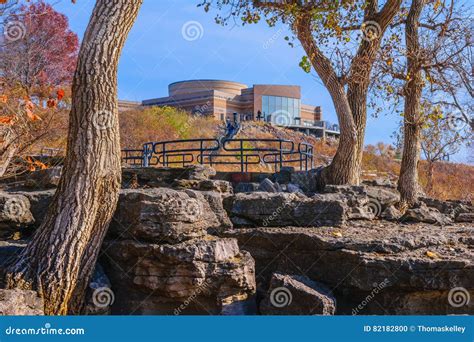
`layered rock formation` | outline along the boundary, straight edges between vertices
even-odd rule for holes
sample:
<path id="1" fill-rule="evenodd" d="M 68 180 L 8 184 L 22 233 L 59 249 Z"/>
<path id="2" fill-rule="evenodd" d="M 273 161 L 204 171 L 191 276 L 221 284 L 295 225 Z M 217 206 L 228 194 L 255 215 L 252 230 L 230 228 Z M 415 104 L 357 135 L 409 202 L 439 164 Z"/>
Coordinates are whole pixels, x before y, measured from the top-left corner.
<path id="1" fill-rule="evenodd" d="M 109 236 L 103 246 L 102 258 L 115 293 L 115 303 L 112 309 L 112 313 L 129 314 L 241 314 L 256 311 L 252 301 L 255 290 L 254 262 L 249 253 L 240 251 L 236 240 L 231 238 L 221 238 L 207 234 L 207 229 L 219 231 L 230 226 L 228 219 L 222 217 L 218 210 L 213 210 L 217 205 L 217 199 L 192 190 L 180 191 L 166 188 L 152 189 L 124 190 L 121 194 L 117 211 L 112 222 Z M 210 205 L 206 198 L 210 198 L 215 201 Z"/>

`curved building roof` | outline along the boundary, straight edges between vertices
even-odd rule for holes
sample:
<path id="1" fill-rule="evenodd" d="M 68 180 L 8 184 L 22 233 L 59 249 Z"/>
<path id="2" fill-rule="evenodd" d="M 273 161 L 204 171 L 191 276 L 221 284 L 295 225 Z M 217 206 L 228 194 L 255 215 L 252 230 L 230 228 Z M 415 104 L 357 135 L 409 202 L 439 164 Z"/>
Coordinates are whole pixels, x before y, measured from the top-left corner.
<path id="1" fill-rule="evenodd" d="M 192 80 L 176 82 L 169 85 L 169 95 L 172 96 L 180 95 L 212 90 L 225 92 L 231 94 L 240 95 L 242 90 L 248 88 L 248 86 L 244 84 L 236 82 L 221 80 L 203 79 L 201 80 Z"/>

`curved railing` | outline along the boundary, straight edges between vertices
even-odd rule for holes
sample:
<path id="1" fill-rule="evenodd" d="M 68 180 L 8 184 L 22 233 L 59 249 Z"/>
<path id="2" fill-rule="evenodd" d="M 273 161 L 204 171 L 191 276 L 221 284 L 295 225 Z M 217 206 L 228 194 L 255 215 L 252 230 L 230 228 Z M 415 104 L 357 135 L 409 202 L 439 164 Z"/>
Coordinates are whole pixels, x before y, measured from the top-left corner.
<path id="1" fill-rule="evenodd" d="M 238 166 L 241 172 L 248 172 L 250 167 L 256 165 L 269 165 L 277 171 L 286 166 L 291 166 L 301 170 L 308 170 L 313 168 L 313 155 L 314 149 L 312 145 L 305 143 L 299 143 L 296 147 L 294 141 L 279 139 L 225 139 L 221 141 L 217 139 L 190 139 L 186 140 L 177 140 L 158 142 L 151 142 L 144 144 L 142 150 L 134 149 L 122 150 L 122 160 L 125 164 L 136 167 L 161 166 L 165 167 L 176 166 L 185 166 L 198 163 L 203 165 L 216 166 L 221 165 Z"/>

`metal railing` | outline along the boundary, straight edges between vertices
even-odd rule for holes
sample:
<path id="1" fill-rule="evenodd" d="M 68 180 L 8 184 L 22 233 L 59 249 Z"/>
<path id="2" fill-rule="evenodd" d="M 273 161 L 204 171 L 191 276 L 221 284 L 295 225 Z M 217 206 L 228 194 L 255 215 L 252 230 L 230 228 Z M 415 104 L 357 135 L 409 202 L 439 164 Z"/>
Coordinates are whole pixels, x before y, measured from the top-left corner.
<path id="1" fill-rule="evenodd" d="M 313 168 L 313 155 L 314 149 L 312 145 L 305 143 L 299 143 L 296 147 L 294 141 L 278 139 L 225 139 L 221 141 L 217 139 L 188 139 L 145 143 L 142 150 L 134 149 L 127 149 L 122 151 L 122 163 L 135 167 L 161 166 L 165 167 L 176 166 L 185 166 L 197 163 L 203 165 L 215 166 L 220 165 L 239 166 L 241 172 L 249 172 L 249 166 L 260 165 L 269 165 L 277 171 L 286 166 L 293 166 L 298 169 L 305 170 Z"/>

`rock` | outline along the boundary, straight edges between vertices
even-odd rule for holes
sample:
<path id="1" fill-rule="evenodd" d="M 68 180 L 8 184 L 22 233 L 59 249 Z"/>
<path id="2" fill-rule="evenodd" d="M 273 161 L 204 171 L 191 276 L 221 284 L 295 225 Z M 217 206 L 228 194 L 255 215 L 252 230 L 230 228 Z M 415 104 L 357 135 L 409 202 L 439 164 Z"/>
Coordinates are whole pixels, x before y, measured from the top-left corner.
<path id="1" fill-rule="evenodd" d="M 271 277 L 270 286 L 267 295 L 260 305 L 260 312 L 265 315 L 334 315 L 336 310 L 336 301 L 330 292 L 326 287 L 303 276 L 293 275 L 284 275 L 276 273 Z"/>
<path id="2" fill-rule="evenodd" d="M 32 316 L 45 315 L 43 310 L 44 306 L 43 300 L 39 298 L 36 292 L 34 291 L 19 290 L 17 289 L 10 290 L 0 289 L 0 315 L 17 316 Z"/>
<path id="3" fill-rule="evenodd" d="M 387 313 L 400 315 L 413 313 L 422 314 L 472 314 L 472 305 L 455 308 L 449 304 L 447 295 L 451 289 L 462 287 L 474 295 L 474 248 L 473 227 L 458 225 L 441 227 L 427 224 L 402 225 L 381 220 L 376 223 L 364 221 L 352 221 L 336 230 L 332 227 L 321 227 L 317 229 L 297 227 L 271 228 L 240 228 L 227 231 L 226 236 L 238 239 L 240 248 L 251 253 L 255 260 L 259 288 L 268 288 L 273 273 L 300 275 L 325 284 L 332 288 L 338 304 L 338 314 L 351 314 L 352 310 L 373 294 L 374 289 L 383 286 L 375 300 L 367 304 L 359 314 L 373 314 L 382 315 Z M 438 256 L 434 259 L 427 255 L 428 250 Z M 409 299 L 413 299 L 413 305 L 409 306 Z M 384 301 L 384 306 L 377 305 Z"/>
<path id="4" fill-rule="evenodd" d="M 267 227 L 305 226 L 339 225 L 343 223 L 346 217 L 348 210 L 347 206 L 342 202 L 337 199 L 323 198 L 307 198 L 306 196 L 296 193 L 270 193 L 256 192 L 254 193 L 241 193 L 230 196 L 224 199 L 224 206 L 231 220 L 235 226 L 242 227 L 269 226 Z"/>
<path id="5" fill-rule="evenodd" d="M 381 205 L 382 211 L 391 206 L 399 202 L 400 200 L 400 196 L 398 192 L 394 190 L 390 190 L 385 188 L 369 186 L 370 187 L 366 187 L 366 191 L 369 198 L 375 200 Z"/>
<path id="6" fill-rule="evenodd" d="M 234 188 L 234 192 L 236 193 L 240 193 L 253 192 L 258 191 L 259 185 L 259 183 L 252 183 L 240 182 L 242 183 L 238 183 Z"/>
<path id="7" fill-rule="evenodd" d="M 197 165 L 192 165 L 182 168 L 175 168 L 163 167 L 157 168 L 153 167 L 143 168 L 124 168 L 122 171 L 122 188 L 129 188 L 130 183 L 134 182 L 134 188 L 153 187 L 169 187 L 177 180 L 183 179 L 188 180 L 207 180 L 216 175 L 216 171 L 214 169 L 207 166 Z"/>
<path id="8" fill-rule="evenodd" d="M 11 193 L 16 195 L 25 196 L 29 200 L 30 204 L 30 210 L 34 218 L 33 228 L 37 228 L 43 220 L 47 212 L 49 206 L 52 200 L 56 190 L 44 190 L 40 191 L 20 192 Z"/>
<path id="9" fill-rule="evenodd" d="M 221 229 L 221 223 L 212 210 L 203 194 L 199 192 L 190 190 L 184 191 L 178 191 L 167 188 L 152 188 L 150 189 L 121 190 L 118 206 L 110 226 L 110 234 L 124 238 L 132 238 L 140 241 L 159 242 L 164 243 L 168 242 L 173 243 L 204 236 L 208 228 Z"/>
<path id="10" fill-rule="evenodd" d="M 0 288 L 5 287 L 5 274 L 6 268 L 19 254 L 24 247 L 26 243 L 19 241 L 0 241 Z"/>
<path id="11" fill-rule="evenodd" d="M 291 183 L 298 185 L 302 189 L 304 193 L 313 193 L 317 192 L 318 188 L 317 177 L 320 171 L 318 168 L 313 170 L 305 171 L 296 171 L 292 173 L 291 178 Z"/>
<path id="12" fill-rule="evenodd" d="M 25 181 L 25 187 L 29 188 L 42 189 L 56 188 L 58 186 L 62 171 L 62 167 L 54 167 L 36 171 L 30 173 L 28 177 Z"/>
<path id="13" fill-rule="evenodd" d="M 295 172 L 295 168 L 293 167 L 289 167 L 285 166 L 287 167 L 282 167 L 280 171 L 274 174 L 274 181 L 280 184 L 287 184 L 291 182 L 291 178 L 293 173 Z"/>
<path id="14" fill-rule="evenodd" d="M 459 214 L 464 213 L 474 213 L 474 208 L 471 203 L 463 201 L 444 201 L 425 197 L 421 197 L 419 201 L 427 206 L 427 207 L 436 209 L 443 214 L 448 216 L 452 219 L 456 218 Z"/>
<path id="15" fill-rule="evenodd" d="M 388 207 L 382 212 L 381 217 L 382 218 L 389 221 L 395 221 L 399 220 L 402 215 L 402 213 L 394 206 L 392 205 Z"/>
<path id="16" fill-rule="evenodd" d="M 260 183 L 258 190 L 258 191 L 267 192 L 271 193 L 282 192 L 282 190 L 278 183 L 273 183 L 270 179 L 266 178 Z"/>
<path id="17" fill-rule="evenodd" d="M 212 212 L 218 220 L 219 224 L 217 227 L 215 225 L 207 229 L 209 233 L 219 234 L 221 231 L 225 231 L 227 229 L 232 228 L 232 223 L 229 218 L 223 206 L 223 197 L 220 193 L 209 191 L 203 191 L 201 193 L 205 199 L 207 201 Z"/>
<path id="18" fill-rule="evenodd" d="M 287 192 L 292 193 L 299 193 L 303 194 L 303 192 L 301 188 L 298 185 L 290 183 L 287 186 Z"/>
<path id="19" fill-rule="evenodd" d="M 456 216 L 455 221 L 457 222 L 474 223 L 474 213 L 461 213 Z"/>
<path id="20" fill-rule="evenodd" d="M 173 183 L 172 187 L 176 189 L 189 189 L 203 191 L 213 191 L 225 194 L 233 194 L 233 189 L 231 183 L 226 181 L 220 180 L 188 180 L 182 179 L 184 180 L 177 180 Z"/>
<path id="21" fill-rule="evenodd" d="M 445 225 L 452 223 L 452 220 L 448 217 L 442 214 L 436 209 L 427 207 L 423 202 L 419 207 L 410 209 L 407 210 L 400 220 L 403 222 L 420 222 L 436 224 Z"/>
<path id="22" fill-rule="evenodd" d="M 360 219 L 369 220 L 373 219 L 381 214 L 381 209 L 378 202 L 371 199 L 368 196 L 366 187 L 362 186 L 332 185 L 327 185 L 324 189 L 324 194 L 316 194 L 314 197 L 330 199 L 344 203 L 347 208 L 346 213 L 348 220 L 358 220 Z"/>
<path id="23" fill-rule="evenodd" d="M 114 294 L 111 288 L 111 284 L 109 279 L 105 273 L 101 265 L 97 263 L 90 283 L 86 293 L 86 296 L 84 312 L 87 315 L 110 315 L 110 308 L 115 298 Z"/>
<path id="24" fill-rule="evenodd" d="M 104 246 L 107 256 L 104 261 L 108 266 L 108 272 L 116 293 L 115 313 L 155 314 L 208 313 L 217 314 L 225 312 L 236 312 L 237 307 L 243 308 L 252 300 L 255 290 L 254 261 L 248 253 L 240 252 L 235 239 L 221 239 L 208 236 L 204 238 L 192 240 L 173 245 L 167 244 L 161 245 L 135 242 L 130 240 L 106 242 Z"/>
<path id="25" fill-rule="evenodd" d="M 9 238 L 22 227 L 28 226 L 34 223 L 34 219 L 30 209 L 30 201 L 24 196 L 16 194 L 12 194 L 4 192 L 0 192 L 0 238 Z"/>
<path id="26" fill-rule="evenodd" d="M 377 178 L 372 180 L 367 180 L 363 181 L 363 184 L 376 187 L 383 187 L 395 189 L 397 185 L 388 178 Z"/>

